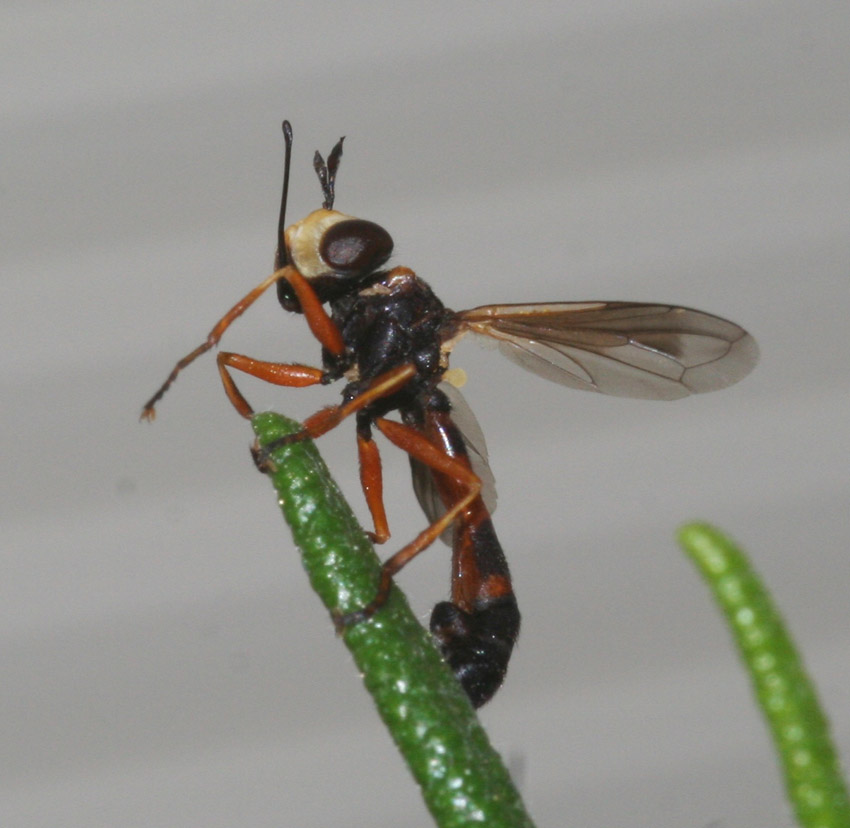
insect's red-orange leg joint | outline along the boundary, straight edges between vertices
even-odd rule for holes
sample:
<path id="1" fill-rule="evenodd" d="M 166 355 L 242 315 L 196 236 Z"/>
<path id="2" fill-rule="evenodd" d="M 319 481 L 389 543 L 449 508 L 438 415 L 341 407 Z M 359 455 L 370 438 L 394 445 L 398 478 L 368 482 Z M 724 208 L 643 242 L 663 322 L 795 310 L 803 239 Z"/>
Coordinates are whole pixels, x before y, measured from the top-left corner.
<path id="1" fill-rule="evenodd" d="M 384 562 L 375 598 L 363 609 L 334 618 L 339 629 L 368 619 L 385 604 L 392 586 L 393 577 L 408 563 L 437 539 L 470 504 L 480 493 L 481 483 L 478 477 L 463 463 L 447 454 L 414 429 L 406 425 L 379 417 L 374 424 L 395 445 L 436 472 L 454 479 L 465 488 L 465 492 L 440 518 L 425 529 L 412 541 Z"/>
<path id="2" fill-rule="evenodd" d="M 250 418 L 254 412 L 237 387 L 228 369 L 234 369 L 276 385 L 301 388 L 321 383 L 325 373 L 320 369 L 299 364 L 289 364 L 260 361 L 244 355 L 221 351 L 217 356 L 217 364 L 224 388 L 229 400 L 243 417 Z"/>

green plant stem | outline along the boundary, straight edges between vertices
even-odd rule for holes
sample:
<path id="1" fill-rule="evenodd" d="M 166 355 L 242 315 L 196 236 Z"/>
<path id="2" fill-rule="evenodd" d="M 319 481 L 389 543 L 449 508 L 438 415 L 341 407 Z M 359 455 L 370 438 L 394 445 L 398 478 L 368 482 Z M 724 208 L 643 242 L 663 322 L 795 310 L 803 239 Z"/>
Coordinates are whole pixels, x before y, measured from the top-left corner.
<path id="1" fill-rule="evenodd" d="M 680 543 L 699 568 L 726 617 L 742 658 L 750 674 L 757 700 L 768 723 L 781 763 L 787 792 L 800 824 L 806 828 L 850 828 L 850 803 L 836 752 L 830 739 L 827 720 L 817 699 L 814 686 L 807 674 L 789 633 L 770 596 L 741 550 L 716 529 L 704 524 L 690 524 L 679 530 Z"/>
<path id="2" fill-rule="evenodd" d="M 386 605 L 370 620 L 347 628 L 342 636 L 385 723 L 422 790 L 426 804 L 440 828 L 480 825 L 497 828 L 532 825 L 505 767 L 491 745 L 460 685 L 444 662 L 430 636 L 417 621 L 400 591 L 394 587 Z M 290 526 L 312 586 L 329 611 L 347 613 L 364 607 L 374 597 L 381 564 L 311 441 L 282 446 L 271 453 L 273 468 L 269 475 L 276 490 L 283 515 Z M 300 428 L 298 423 L 271 412 L 255 415 L 251 422 L 261 447 Z"/>

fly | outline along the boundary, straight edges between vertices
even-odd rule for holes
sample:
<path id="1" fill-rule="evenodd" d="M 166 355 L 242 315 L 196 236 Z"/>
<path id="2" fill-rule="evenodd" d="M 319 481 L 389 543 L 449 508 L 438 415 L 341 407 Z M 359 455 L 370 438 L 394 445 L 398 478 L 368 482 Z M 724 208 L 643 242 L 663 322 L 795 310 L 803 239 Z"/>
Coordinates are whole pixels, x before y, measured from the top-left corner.
<path id="1" fill-rule="evenodd" d="M 335 182 L 344 142 L 340 139 L 326 160 L 316 151 L 313 163 L 324 195 L 323 206 L 287 228 L 285 220 L 292 142 L 291 124 L 284 120 L 285 164 L 274 272 L 238 302 L 217 322 L 204 342 L 178 362 L 164 383 L 143 408 L 142 419 L 154 420 L 156 405 L 182 369 L 216 345 L 230 324 L 273 284 L 283 309 L 302 314 L 322 349 L 322 367 L 261 361 L 238 353 L 218 352 L 217 364 L 227 398 L 244 418 L 255 413 L 236 385 L 232 373 L 237 370 L 279 386 L 303 387 L 346 379 L 341 403 L 320 410 L 303 421 L 302 429 L 279 443 L 318 438 L 351 415 L 355 418 L 361 483 L 374 528 L 369 535 L 379 544 L 391 537 L 383 502 L 381 461 L 374 437 L 375 429 L 410 456 L 415 493 L 430 523 L 420 534 L 385 561 L 374 600 L 340 621 L 348 625 L 368 619 L 386 602 L 394 575 L 441 535 L 452 547 L 451 596 L 433 608 L 429 628 L 474 706 L 486 703 L 502 684 L 521 622 L 505 555 L 492 525 L 495 491 L 480 427 L 458 391 L 446 382 L 451 350 L 468 332 L 496 340 L 503 353 L 529 371 L 564 385 L 615 396 L 667 400 L 720 389 L 737 382 L 752 370 L 759 356 L 755 340 L 738 325 L 704 312 L 666 304 L 600 301 L 489 305 L 458 312 L 446 308 L 422 279 L 406 266 L 386 267 L 394 246 L 389 233 L 378 224 L 334 211 Z"/>

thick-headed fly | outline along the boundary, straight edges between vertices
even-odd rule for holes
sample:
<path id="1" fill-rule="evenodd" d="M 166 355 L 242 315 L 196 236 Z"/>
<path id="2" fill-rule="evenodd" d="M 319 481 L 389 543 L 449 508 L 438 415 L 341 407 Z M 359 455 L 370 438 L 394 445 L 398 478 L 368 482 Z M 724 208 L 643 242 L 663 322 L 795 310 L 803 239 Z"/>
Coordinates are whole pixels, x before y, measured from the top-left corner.
<path id="1" fill-rule="evenodd" d="M 452 546 L 451 600 L 436 604 L 429 625 L 445 656 L 475 707 L 484 704 L 501 685 L 521 622 L 506 560 L 492 525 L 493 485 L 480 428 L 458 392 L 445 382 L 451 349 L 468 332 L 495 339 L 505 355 L 542 377 L 575 388 L 628 397 L 669 400 L 726 387 L 747 375 L 759 356 L 754 340 L 738 325 L 701 311 L 662 304 L 596 301 L 482 306 L 457 313 L 445 307 L 425 282 L 406 266 L 386 267 L 394 246 L 390 235 L 380 225 L 334 211 L 334 185 L 342 150 L 341 138 L 325 161 L 317 151 L 313 162 L 324 194 L 324 206 L 287 228 L 285 218 L 292 140 L 289 122 L 283 122 L 286 150 L 275 272 L 244 297 L 215 325 L 205 342 L 177 363 L 170 376 L 144 407 L 142 418 L 154 419 L 155 406 L 183 368 L 218 343 L 228 326 L 273 284 L 284 309 L 302 314 L 322 348 L 322 367 L 261 361 L 239 354 L 220 351 L 216 361 L 227 396 L 241 416 L 250 417 L 254 412 L 235 384 L 231 371 L 240 371 L 280 386 L 302 387 L 345 379 L 341 403 L 315 412 L 287 442 L 319 437 L 352 414 L 355 418 L 362 486 L 373 523 L 372 538 L 382 544 L 390 535 L 382 497 L 382 474 L 374 428 L 410 456 L 415 492 L 431 524 L 384 563 L 375 598 L 367 607 L 342 619 L 347 624 L 367 619 L 385 603 L 395 573 L 442 535 Z M 387 417 L 397 410 L 400 422 Z"/>

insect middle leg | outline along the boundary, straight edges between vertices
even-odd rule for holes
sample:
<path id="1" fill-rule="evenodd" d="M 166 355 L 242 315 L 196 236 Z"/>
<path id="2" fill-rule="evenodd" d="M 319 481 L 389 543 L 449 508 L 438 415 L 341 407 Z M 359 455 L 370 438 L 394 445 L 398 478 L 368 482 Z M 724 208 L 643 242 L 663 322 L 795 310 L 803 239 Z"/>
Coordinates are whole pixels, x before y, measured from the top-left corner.
<path id="1" fill-rule="evenodd" d="M 343 404 L 323 408 L 303 421 L 302 429 L 272 442 L 264 447 L 260 452 L 260 461 L 268 461 L 270 454 L 279 447 L 309 439 L 316 439 L 336 427 L 342 420 L 384 397 L 390 396 L 411 380 L 416 374 L 416 367 L 411 363 L 405 363 L 378 376 L 359 394 Z"/>
<path id="2" fill-rule="evenodd" d="M 360 411 L 357 417 L 357 442 L 361 485 L 372 520 L 374 528 L 372 532 L 367 532 L 373 543 L 382 544 L 391 537 L 383 501 L 382 465 L 379 452 L 371 432 L 371 419 L 366 412 Z"/>

